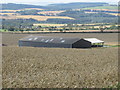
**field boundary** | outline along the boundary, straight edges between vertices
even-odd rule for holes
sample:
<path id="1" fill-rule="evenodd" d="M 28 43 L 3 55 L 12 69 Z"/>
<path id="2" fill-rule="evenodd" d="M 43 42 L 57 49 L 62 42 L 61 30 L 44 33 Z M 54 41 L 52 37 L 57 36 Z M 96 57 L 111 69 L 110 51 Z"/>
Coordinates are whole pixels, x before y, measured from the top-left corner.
<path id="1" fill-rule="evenodd" d="M 2 87 L 2 33 L 0 33 L 0 46 L 1 44 L 0 49 L 0 90 Z"/>
<path id="2" fill-rule="evenodd" d="M 120 32 L 24 32 L 26 33 L 22 32 L 24 33 L 18 32 L 3 32 L 1 33 L 6 33 L 10 34 L 8 33 L 13 34 L 44 34 L 57 33 L 120 33 Z"/>

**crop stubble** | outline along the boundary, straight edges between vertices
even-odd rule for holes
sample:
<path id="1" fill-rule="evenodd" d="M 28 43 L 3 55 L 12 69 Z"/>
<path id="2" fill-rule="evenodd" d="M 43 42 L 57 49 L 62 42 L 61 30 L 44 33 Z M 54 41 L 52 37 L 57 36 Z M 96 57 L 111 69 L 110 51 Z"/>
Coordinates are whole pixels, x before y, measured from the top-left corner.
<path id="1" fill-rule="evenodd" d="M 84 49 L 67 49 L 61 48 L 63 49 L 57 48 L 44 48 L 24 47 L 17 47 L 16 44 L 17 40 L 22 37 L 27 36 L 25 35 L 18 35 L 14 34 L 12 35 L 6 34 L 4 35 L 3 36 L 3 42 L 8 45 L 7 47 L 3 47 L 3 64 L 3 73 L 2 71 L 3 79 L 3 87 L 6 88 L 15 88 L 13 87 L 22 88 L 41 88 L 39 87 L 45 88 L 49 87 L 50 88 L 54 88 L 67 87 L 71 88 L 92 87 L 96 87 L 98 88 L 112 86 L 117 84 L 118 80 L 118 48 L 114 47 L 115 48 L 104 48 Z M 55 35 L 60 36 L 64 36 L 66 35 L 65 34 L 61 35 L 62 34 L 56 34 Z M 83 36 L 77 33 L 75 37 L 79 36 Z M 74 36 L 74 34 L 71 34 L 70 36 Z M 109 35 L 105 37 L 107 38 L 110 36 Z M 66 34 L 67 37 L 68 36 L 69 38 L 69 35 Z M 110 39 L 105 39 L 109 41 Z M 8 41 L 11 40 L 11 43 Z M 96 36 L 100 36 L 102 35 L 98 35 Z M 49 34 L 44 34 L 47 35 Z"/>

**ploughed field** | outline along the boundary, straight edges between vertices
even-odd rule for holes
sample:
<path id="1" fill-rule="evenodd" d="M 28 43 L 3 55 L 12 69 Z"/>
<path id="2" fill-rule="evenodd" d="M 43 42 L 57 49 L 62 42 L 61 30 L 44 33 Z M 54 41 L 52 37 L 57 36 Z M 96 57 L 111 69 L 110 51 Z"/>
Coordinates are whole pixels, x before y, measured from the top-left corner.
<path id="1" fill-rule="evenodd" d="M 7 44 L 7 46 L 6 47 L 2 47 L 2 53 L 3 60 L 2 67 L 2 75 L 3 81 L 2 83 L 4 88 L 15 88 L 13 87 L 22 88 L 48 88 L 46 87 L 53 88 L 58 88 L 62 87 L 67 88 L 67 87 L 72 88 L 80 88 L 87 87 L 92 88 L 96 87 L 99 88 L 111 86 L 115 86 L 118 82 L 118 48 L 116 47 L 104 48 L 81 49 L 75 49 L 65 48 L 67 49 L 61 48 L 44 48 L 24 47 L 19 47 L 18 48 L 17 43 L 20 38 L 24 37 L 29 34 L 3 34 L 3 44 Z M 117 34 L 113 33 L 103 34 L 99 34 L 95 33 L 97 34 L 38 34 L 41 35 L 57 36 L 76 37 L 95 37 L 107 42 L 108 43 L 116 44 L 117 42 Z"/>

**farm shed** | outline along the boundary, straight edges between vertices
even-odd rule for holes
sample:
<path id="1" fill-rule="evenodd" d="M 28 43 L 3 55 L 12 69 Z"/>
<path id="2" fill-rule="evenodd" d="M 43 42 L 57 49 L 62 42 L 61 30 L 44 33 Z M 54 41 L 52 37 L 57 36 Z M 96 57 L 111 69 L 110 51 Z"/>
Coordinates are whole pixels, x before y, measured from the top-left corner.
<path id="1" fill-rule="evenodd" d="M 79 43 L 80 42 L 79 46 L 80 44 L 80 47 L 84 47 L 82 48 L 87 47 L 102 47 L 104 45 L 104 41 L 100 40 L 96 38 L 82 38 L 84 39 L 80 39 Z"/>
<path id="2" fill-rule="evenodd" d="M 42 36 L 31 36 L 33 35 L 26 37 L 19 40 L 19 45 L 20 47 L 23 46 L 39 47 L 52 47 L 67 48 L 89 48 L 93 46 L 103 45 L 104 43 L 104 41 L 99 40 L 95 38 L 82 38 L 84 39 L 76 38 L 61 37 Z"/>

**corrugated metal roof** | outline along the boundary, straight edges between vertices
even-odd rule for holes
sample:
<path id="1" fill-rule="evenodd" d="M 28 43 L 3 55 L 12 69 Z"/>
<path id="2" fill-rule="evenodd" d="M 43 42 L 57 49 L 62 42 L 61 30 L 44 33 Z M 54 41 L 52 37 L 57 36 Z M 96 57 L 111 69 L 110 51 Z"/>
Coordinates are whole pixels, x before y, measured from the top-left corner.
<path id="1" fill-rule="evenodd" d="M 83 39 L 92 43 L 102 43 L 105 42 L 96 38 L 83 38 Z"/>
<path id="2" fill-rule="evenodd" d="M 68 44 L 72 44 L 77 41 L 81 39 L 79 38 L 72 38 L 64 37 L 60 37 L 46 36 L 34 36 L 30 35 L 30 36 L 20 39 L 20 40 L 25 41 L 30 41 L 37 42 L 50 43 L 59 43 Z"/>

